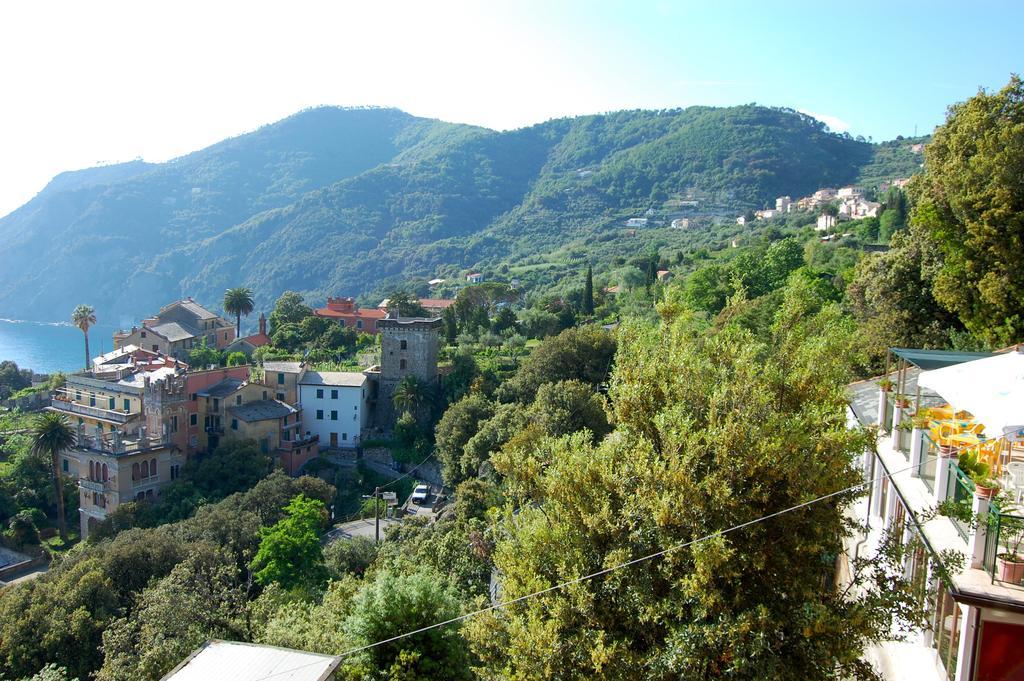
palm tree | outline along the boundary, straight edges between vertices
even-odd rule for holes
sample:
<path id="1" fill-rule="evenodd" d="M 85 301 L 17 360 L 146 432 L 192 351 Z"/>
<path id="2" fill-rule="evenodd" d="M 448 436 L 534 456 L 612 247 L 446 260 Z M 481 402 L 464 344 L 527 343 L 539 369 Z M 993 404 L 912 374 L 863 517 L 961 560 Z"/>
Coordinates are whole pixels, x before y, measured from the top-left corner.
<path id="1" fill-rule="evenodd" d="M 413 413 L 417 412 L 426 395 L 426 387 L 416 376 L 406 376 L 396 387 L 393 397 L 393 403 L 396 408 L 403 411 L 408 411 Z"/>
<path id="2" fill-rule="evenodd" d="M 86 360 L 85 367 L 87 371 L 90 367 L 91 361 L 89 346 L 88 331 L 91 326 L 96 324 L 96 318 L 94 310 L 91 306 L 85 305 L 78 305 L 74 310 L 71 317 L 72 322 L 76 326 L 83 332 L 85 339 L 85 356 Z"/>
<path id="3" fill-rule="evenodd" d="M 223 307 L 226 312 L 236 316 L 236 337 L 241 337 L 240 330 L 240 321 L 243 314 L 246 316 L 254 310 L 254 302 L 251 289 L 244 287 L 234 287 L 226 290 L 223 301 Z"/>
<path id="4" fill-rule="evenodd" d="M 62 541 L 67 543 L 68 539 L 64 504 L 63 487 L 61 480 L 59 461 L 60 453 L 74 445 L 75 437 L 71 427 L 61 413 L 47 411 L 40 414 L 33 421 L 31 430 L 32 446 L 33 453 L 43 456 L 50 456 L 51 474 L 57 504 L 58 524 Z"/>

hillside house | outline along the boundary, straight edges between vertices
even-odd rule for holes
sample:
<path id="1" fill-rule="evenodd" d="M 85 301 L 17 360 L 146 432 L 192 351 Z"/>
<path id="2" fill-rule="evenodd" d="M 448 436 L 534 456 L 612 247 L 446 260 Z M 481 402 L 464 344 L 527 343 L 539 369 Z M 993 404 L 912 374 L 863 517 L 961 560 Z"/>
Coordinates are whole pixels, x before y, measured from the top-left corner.
<path id="1" fill-rule="evenodd" d="M 388 315 L 386 311 L 374 308 L 370 309 L 357 307 L 355 299 L 351 297 L 340 297 L 336 298 L 328 298 L 326 307 L 314 309 L 314 315 L 336 321 L 339 325 L 348 327 L 364 333 L 377 333 L 377 323 Z"/>
<path id="2" fill-rule="evenodd" d="M 336 679 L 335 671 L 343 658 L 272 646 L 217 640 L 211 640 L 193 652 L 159 681 L 262 681 L 275 678 L 281 681 L 332 681 Z"/>
<path id="3" fill-rule="evenodd" d="M 259 333 L 236 339 L 226 347 L 227 353 L 240 352 L 251 358 L 253 352 L 258 348 L 271 344 L 271 340 L 267 332 L 267 320 L 265 315 L 261 312 L 258 322 Z"/>
<path id="4" fill-rule="evenodd" d="M 199 304 L 189 297 L 163 307 L 155 316 L 143 320 L 140 326 L 133 326 L 129 331 L 120 330 L 114 333 L 113 340 L 115 349 L 133 345 L 150 351 L 187 360 L 188 352 L 204 343 L 218 349 L 225 349 L 235 338 L 236 330 L 234 324 Z"/>
<path id="5" fill-rule="evenodd" d="M 689 229 L 690 225 L 690 220 L 687 218 L 677 218 L 672 220 L 670 227 L 672 229 L 684 230 Z"/>
<path id="6" fill-rule="evenodd" d="M 370 420 L 370 401 L 373 389 L 365 373 L 349 372 L 306 371 L 299 384 L 300 403 L 304 413 L 308 431 L 319 438 L 319 442 L 331 448 L 354 448 L 359 446 L 362 432 L 368 427 Z"/>
<path id="7" fill-rule="evenodd" d="M 635 228 L 645 228 L 648 224 L 649 218 L 645 217 L 636 217 L 626 220 L 626 227 Z"/>
<path id="8" fill-rule="evenodd" d="M 837 217 L 832 215 L 824 214 L 817 218 L 815 229 L 818 231 L 825 231 L 834 228 L 837 223 Z"/>
<path id="9" fill-rule="evenodd" d="M 775 202 L 775 209 L 780 213 L 784 213 L 789 212 L 792 202 L 791 197 L 787 195 L 787 196 L 778 197 Z"/>
<path id="10" fill-rule="evenodd" d="M 483 282 L 485 278 L 483 274 L 479 272 L 472 272 L 466 275 L 466 282 L 473 284 L 477 284 Z"/>

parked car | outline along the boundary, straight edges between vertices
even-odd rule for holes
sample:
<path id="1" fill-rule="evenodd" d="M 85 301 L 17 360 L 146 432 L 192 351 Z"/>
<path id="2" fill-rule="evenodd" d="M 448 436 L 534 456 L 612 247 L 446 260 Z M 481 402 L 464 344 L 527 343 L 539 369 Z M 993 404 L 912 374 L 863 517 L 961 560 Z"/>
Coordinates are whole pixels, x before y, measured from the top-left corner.
<path id="1" fill-rule="evenodd" d="M 423 484 L 416 486 L 412 494 L 410 499 L 413 504 L 420 505 L 425 504 L 430 494 L 430 486 Z"/>

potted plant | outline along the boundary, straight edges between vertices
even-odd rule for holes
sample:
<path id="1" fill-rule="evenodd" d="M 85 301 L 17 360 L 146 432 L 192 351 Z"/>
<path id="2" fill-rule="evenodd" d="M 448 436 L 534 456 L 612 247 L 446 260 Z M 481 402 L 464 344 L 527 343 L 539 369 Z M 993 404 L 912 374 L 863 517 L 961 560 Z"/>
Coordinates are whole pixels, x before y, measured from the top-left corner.
<path id="1" fill-rule="evenodd" d="M 976 495 L 983 498 L 992 499 L 997 494 L 1001 487 L 999 482 L 995 479 L 987 475 L 972 475 L 971 478 L 975 485 L 975 491 Z"/>
<path id="2" fill-rule="evenodd" d="M 892 380 L 887 377 L 885 377 L 880 380 L 878 384 L 881 390 L 888 392 L 892 390 L 893 386 Z"/>
<path id="3" fill-rule="evenodd" d="M 895 406 L 902 409 L 906 409 L 910 407 L 910 401 L 909 397 L 903 394 L 899 394 L 895 396 L 894 401 Z"/>
<path id="4" fill-rule="evenodd" d="M 1024 580 L 1024 555 L 1022 555 L 1022 546 L 1024 546 L 1024 508 L 1010 503 L 1001 505 L 1000 539 L 1005 538 L 1002 543 L 1006 550 L 997 554 L 997 565 L 999 572 L 999 580 L 1020 585 Z"/>
<path id="5" fill-rule="evenodd" d="M 926 416 L 919 414 L 915 414 L 911 420 L 913 427 L 922 430 L 927 430 L 931 424 L 931 420 Z"/>

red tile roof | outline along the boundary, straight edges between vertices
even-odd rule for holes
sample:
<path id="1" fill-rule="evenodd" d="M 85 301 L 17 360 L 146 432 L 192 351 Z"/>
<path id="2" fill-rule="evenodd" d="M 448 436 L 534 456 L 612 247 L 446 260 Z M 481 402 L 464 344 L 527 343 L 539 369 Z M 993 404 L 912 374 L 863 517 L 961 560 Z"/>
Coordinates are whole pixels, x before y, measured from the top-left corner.
<path id="1" fill-rule="evenodd" d="M 433 309 L 444 309 L 454 304 L 456 300 L 450 299 L 442 299 L 422 298 L 418 301 L 424 308 Z"/>
<path id="2" fill-rule="evenodd" d="M 314 310 L 314 314 L 319 317 L 338 318 L 360 317 L 370 319 L 384 319 L 388 313 L 384 310 L 363 308 L 358 308 L 348 311 L 339 311 L 330 309 L 325 307 Z"/>

